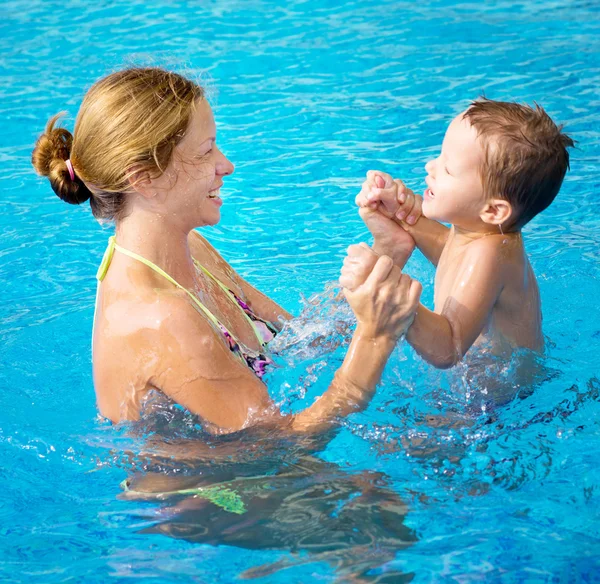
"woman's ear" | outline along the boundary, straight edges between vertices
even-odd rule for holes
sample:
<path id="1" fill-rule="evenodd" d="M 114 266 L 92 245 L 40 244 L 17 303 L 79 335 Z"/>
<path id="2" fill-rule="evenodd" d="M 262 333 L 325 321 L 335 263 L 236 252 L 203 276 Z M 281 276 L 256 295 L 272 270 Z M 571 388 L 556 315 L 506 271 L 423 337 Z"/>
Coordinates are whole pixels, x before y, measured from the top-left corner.
<path id="1" fill-rule="evenodd" d="M 146 198 L 153 198 L 156 194 L 156 190 L 154 187 L 152 179 L 149 172 L 140 165 L 134 165 L 129 169 L 128 176 L 128 180 L 130 188 L 137 193 Z"/>
<path id="2" fill-rule="evenodd" d="M 501 226 L 507 222 L 511 217 L 513 213 L 513 208 L 509 201 L 502 199 L 492 199 L 487 201 L 484 208 L 480 214 L 480 217 L 483 222 L 492 225 L 497 225 Z"/>

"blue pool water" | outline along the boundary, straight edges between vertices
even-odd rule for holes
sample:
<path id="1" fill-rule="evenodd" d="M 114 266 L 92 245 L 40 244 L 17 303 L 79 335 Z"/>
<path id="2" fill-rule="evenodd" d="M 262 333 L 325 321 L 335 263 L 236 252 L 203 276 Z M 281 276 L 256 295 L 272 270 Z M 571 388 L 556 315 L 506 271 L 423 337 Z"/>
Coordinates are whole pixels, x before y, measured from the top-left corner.
<path id="1" fill-rule="evenodd" d="M 256 576 L 262 582 L 354 581 L 413 582 L 600 582 L 600 314 L 600 223 L 597 212 L 600 147 L 600 27 L 597 2 L 585 0 L 458 3 L 442 0 L 365 2 L 240 0 L 201 2 L 108 2 L 9 0 L 3 3 L 0 42 L 0 112 L 4 122 L 0 136 L 0 473 L 0 582 L 227 582 Z M 99 77 L 130 62 L 171 66 L 201 77 L 210 86 L 222 148 L 237 166 L 227 182 L 222 223 L 206 233 L 243 276 L 302 318 L 284 337 L 297 344 L 282 353 L 287 365 L 269 376 L 270 390 L 285 410 L 299 408 L 325 388 L 341 354 L 308 347 L 310 340 L 323 333 L 336 340 L 335 325 L 348 317 L 325 290 L 337 276 L 346 245 L 367 238 L 352 202 L 367 169 L 387 169 L 416 189 L 423 189 L 423 164 L 437 152 L 448 120 L 482 92 L 494 99 L 538 101 L 578 140 L 569 175 L 555 204 L 526 228 L 525 237 L 542 292 L 547 350 L 538 380 L 502 403 L 489 399 L 493 383 L 512 387 L 513 365 L 486 362 L 485 355 L 472 355 L 472 367 L 440 373 L 425 364 L 406 346 L 398 347 L 370 408 L 345 420 L 339 433 L 309 460 L 299 463 L 291 446 L 233 467 L 233 475 L 255 477 L 266 502 L 247 511 L 254 522 L 225 531 L 222 515 L 200 509 L 183 530 L 166 502 L 117 499 L 120 482 L 138 470 L 190 476 L 207 465 L 175 459 L 149 462 L 141 452 L 152 440 L 189 440 L 185 456 L 205 437 L 186 413 L 168 410 L 139 436 L 106 424 L 97 417 L 91 374 L 90 338 L 96 269 L 111 228 L 96 225 L 88 209 L 65 206 L 33 172 L 29 161 L 32 144 L 50 116 L 66 109 L 69 129 L 85 89 Z M 424 283 L 426 301 L 431 301 L 433 270 L 417 253 L 407 269 Z M 216 533 L 211 540 L 197 535 L 209 525 Z"/>

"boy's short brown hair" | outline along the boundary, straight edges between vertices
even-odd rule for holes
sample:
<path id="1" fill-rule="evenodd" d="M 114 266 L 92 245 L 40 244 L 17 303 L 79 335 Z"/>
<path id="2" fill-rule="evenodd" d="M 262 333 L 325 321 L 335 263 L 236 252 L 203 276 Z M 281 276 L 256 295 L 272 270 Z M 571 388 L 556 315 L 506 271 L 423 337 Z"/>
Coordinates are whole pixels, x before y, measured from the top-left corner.
<path id="1" fill-rule="evenodd" d="M 557 126 L 543 109 L 537 104 L 533 107 L 512 102 L 502 102 L 481 98 L 471 104 L 464 116 L 476 130 L 484 143 L 485 157 L 481 170 L 484 191 L 488 197 L 498 197 L 509 201 L 516 213 L 507 229 L 520 229 L 539 213 L 550 205 L 558 193 L 569 165 L 569 154 L 566 148 L 574 146 L 574 141 L 562 131 L 562 125 Z"/>

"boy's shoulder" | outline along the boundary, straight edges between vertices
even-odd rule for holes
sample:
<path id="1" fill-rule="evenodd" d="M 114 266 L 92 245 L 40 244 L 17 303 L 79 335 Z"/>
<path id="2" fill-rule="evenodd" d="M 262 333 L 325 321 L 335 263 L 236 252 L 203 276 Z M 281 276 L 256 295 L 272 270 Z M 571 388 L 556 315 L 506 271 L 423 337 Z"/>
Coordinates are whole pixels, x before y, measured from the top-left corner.
<path id="1" fill-rule="evenodd" d="M 500 233 L 496 234 L 490 234 L 474 239 L 468 246 L 469 253 L 478 254 L 493 254 L 503 249 L 508 244 L 508 236 Z"/>
<path id="2" fill-rule="evenodd" d="M 522 251 L 522 242 L 520 238 L 516 238 L 510 234 L 499 234 L 486 235 L 486 236 L 473 240 L 468 246 L 463 260 L 476 265 L 480 268 L 484 266 L 490 266 L 490 269 L 501 269 L 514 263 L 517 253 Z"/>

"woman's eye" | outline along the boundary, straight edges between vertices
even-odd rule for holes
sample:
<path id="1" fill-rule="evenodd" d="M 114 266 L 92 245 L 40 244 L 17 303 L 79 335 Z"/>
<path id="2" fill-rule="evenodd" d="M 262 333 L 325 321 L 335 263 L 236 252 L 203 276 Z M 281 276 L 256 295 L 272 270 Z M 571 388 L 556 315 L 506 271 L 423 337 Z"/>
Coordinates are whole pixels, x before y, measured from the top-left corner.
<path id="1" fill-rule="evenodd" d="M 212 152 L 212 148 L 209 149 L 202 154 L 195 156 L 195 159 L 199 160 L 203 160 L 204 159 Z"/>

